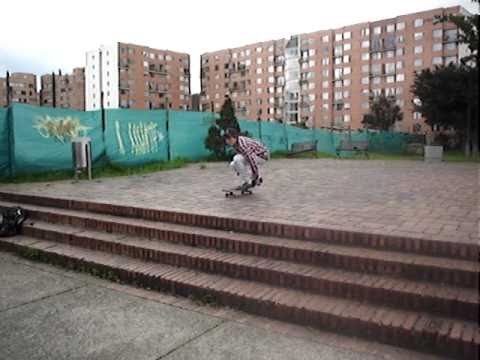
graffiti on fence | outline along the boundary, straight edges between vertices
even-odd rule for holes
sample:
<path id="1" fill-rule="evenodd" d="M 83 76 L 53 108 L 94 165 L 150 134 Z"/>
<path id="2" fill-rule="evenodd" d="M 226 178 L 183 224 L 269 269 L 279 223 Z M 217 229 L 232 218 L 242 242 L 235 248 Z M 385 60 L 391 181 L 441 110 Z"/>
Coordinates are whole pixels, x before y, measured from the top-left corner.
<path id="1" fill-rule="evenodd" d="M 126 126 L 127 135 L 129 143 L 130 155 L 139 156 L 159 152 L 159 144 L 164 140 L 165 136 L 158 128 L 158 124 L 154 122 L 142 122 L 136 123 L 128 122 Z M 126 153 L 125 144 L 125 140 L 122 136 L 122 131 L 121 127 L 122 125 L 119 121 L 115 121 L 115 130 L 117 143 L 120 154 L 125 155 Z"/>
<path id="2" fill-rule="evenodd" d="M 82 124 L 79 119 L 71 116 L 61 117 L 52 117 L 48 115 L 43 116 L 38 116 L 33 126 L 42 137 L 47 138 L 52 138 L 56 141 L 63 143 L 67 141 L 71 141 L 73 138 L 86 135 L 91 128 Z"/>

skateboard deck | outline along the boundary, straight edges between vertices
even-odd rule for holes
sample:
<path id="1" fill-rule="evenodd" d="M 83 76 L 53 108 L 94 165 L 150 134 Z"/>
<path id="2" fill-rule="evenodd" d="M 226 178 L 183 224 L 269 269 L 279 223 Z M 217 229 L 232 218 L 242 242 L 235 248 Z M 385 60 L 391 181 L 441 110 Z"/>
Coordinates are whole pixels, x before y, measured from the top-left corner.
<path id="1" fill-rule="evenodd" d="M 226 189 L 222 189 L 222 190 L 225 194 L 226 197 L 237 197 L 245 195 L 251 195 L 253 192 L 249 189 L 242 190 L 241 188 L 236 187 L 234 188 Z"/>

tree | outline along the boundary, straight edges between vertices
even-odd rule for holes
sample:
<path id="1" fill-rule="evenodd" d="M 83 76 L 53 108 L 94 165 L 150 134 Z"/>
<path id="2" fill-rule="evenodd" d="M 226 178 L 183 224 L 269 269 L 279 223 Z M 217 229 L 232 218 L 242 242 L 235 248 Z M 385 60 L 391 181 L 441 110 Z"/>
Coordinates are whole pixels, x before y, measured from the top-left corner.
<path id="1" fill-rule="evenodd" d="M 225 159 L 227 156 L 225 143 L 222 135 L 225 130 L 229 128 L 236 128 L 240 133 L 240 127 L 235 115 L 234 106 L 232 101 L 228 95 L 226 95 L 225 100 L 219 113 L 219 117 L 211 127 L 209 128 L 207 136 L 205 140 L 205 146 L 208 150 L 212 151 L 217 158 L 221 159 Z"/>
<path id="2" fill-rule="evenodd" d="M 400 121 L 404 118 L 400 108 L 396 103 L 396 98 L 393 96 L 386 96 L 382 93 L 381 95 L 370 100 L 370 112 L 363 117 L 362 123 L 365 128 L 377 129 L 387 131 L 391 130 L 396 121 Z"/>
<path id="3" fill-rule="evenodd" d="M 456 25 L 459 30 L 457 38 L 457 43 L 468 45 L 469 53 L 461 59 L 460 64 L 437 67 L 433 70 L 426 69 L 416 74 L 412 91 L 419 100 L 415 105 L 416 110 L 421 112 L 429 125 L 454 128 L 457 132 L 463 135 L 465 153 L 467 157 L 473 155 L 478 156 L 479 152 L 478 85 L 478 49 L 479 35 L 478 31 L 479 19 L 479 13 L 467 16 L 460 14 L 450 14 L 436 18 L 436 22 L 450 22 Z"/>
<path id="4" fill-rule="evenodd" d="M 449 22 L 455 24 L 459 30 L 457 37 L 457 41 L 462 44 L 467 44 L 470 53 L 461 59 L 463 64 L 469 64 L 473 67 L 477 67 L 479 56 L 479 34 L 478 30 L 479 22 L 479 13 L 466 16 L 462 14 L 450 14 L 436 17 L 435 23 L 441 22 L 442 23 Z M 479 0 L 473 0 L 474 3 L 479 3 Z"/>
<path id="5" fill-rule="evenodd" d="M 419 101 L 414 103 L 416 111 L 421 112 L 427 124 L 433 127 L 452 128 L 464 135 L 465 152 L 467 157 L 472 154 L 478 154 L 478 69 L 469 67 L 464 65 L 458 66 L 450 63 L 448 66 L 443 66 L 437 67 L 433 70 L 429 69 L 424 69 L 420 73 L 416 73 L 412 91 L 414 95 Z"/>

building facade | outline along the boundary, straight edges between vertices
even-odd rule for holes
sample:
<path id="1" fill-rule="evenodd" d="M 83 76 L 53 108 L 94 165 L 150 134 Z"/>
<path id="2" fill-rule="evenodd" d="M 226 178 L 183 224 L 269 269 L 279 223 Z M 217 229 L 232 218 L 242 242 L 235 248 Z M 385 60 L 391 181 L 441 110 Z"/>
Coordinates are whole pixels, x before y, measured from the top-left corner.
<path id="1" fill-rule="evenodd" d="M 79 110 L 85 110 L 85 72 L 84 68 L 74 68 L 72 74 L 62 74 L 60 70 L 57 74 L 46 74 L 41 76 L 40 102 L 41 106 L 46 106 L 62 108 L 69 108 Z"/>
<path id="2" fill-rule="evenodd" d="M 12 73 L 10 75 L 0 79 L 0 106 L 4 107 L 13 102 L 30 104 L 39 106 L 39 96 L 37 90 L 37 79 L 36 75 L 28 73 Z"/>
<path id="3" fill-rule="evenodd" d="M 164 50 L 153 49 L 148 47 L 123 43 L 118 43 L 111 46 L 103 46 L 98 50 L 87 52 L 85 73 L 86 81 L 85 92 L 86 110 L 95 110 L 101 108 L 102 95 L 104 108 L 162 109 L 169 109 L 188 110 L 191 104 L 190 95 L 190 58 L 188 54 Z"/>
<path id="4" fill-rule="evenodd" d="M 225 94 L 230 94 L 235 104 L 238 117 L 293 123 L 303 123 L 310 127 L 362 128 L 363 115 L 369 112 L 370 101 L 380 94 L 393 95 L 403 112 L 403 120 L 395 124 L 395 130 L 410 132 L 421 131 L 424 124 L 421 114 L 415 112 L 413 104 L 415 100 L 410 90 L 413 84 L 415 71 L 457 61 L 466 54 L 466 46 L 456 44 L 458 32 L 454 24 L 436 22 L 434 17 L 452 13 L 464 13 L 464 9 L 458 6 L 430 10 L 378 21 L 361 23 L 340 28 L 296 35 L 287 40 L 277 40 L 203 54 L 201 58 L 201 110 L 218 112 Z M 240 78 L 232 77 L 232 73 L 240 73 Z"/>

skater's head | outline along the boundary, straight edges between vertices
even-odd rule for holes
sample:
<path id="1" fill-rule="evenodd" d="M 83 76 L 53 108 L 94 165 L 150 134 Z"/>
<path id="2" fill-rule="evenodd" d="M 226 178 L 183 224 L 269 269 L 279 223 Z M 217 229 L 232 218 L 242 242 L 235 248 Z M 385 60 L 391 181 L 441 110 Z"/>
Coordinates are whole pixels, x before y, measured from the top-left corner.
<path id="1" fill-rule="evenodd" d="M 233 128 L 230 128 L 226 130 L 223 136 L 227 144 L 232 146 L 236 144 L 238 139 L 239 134 L 237 130 Z"/>

